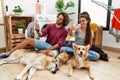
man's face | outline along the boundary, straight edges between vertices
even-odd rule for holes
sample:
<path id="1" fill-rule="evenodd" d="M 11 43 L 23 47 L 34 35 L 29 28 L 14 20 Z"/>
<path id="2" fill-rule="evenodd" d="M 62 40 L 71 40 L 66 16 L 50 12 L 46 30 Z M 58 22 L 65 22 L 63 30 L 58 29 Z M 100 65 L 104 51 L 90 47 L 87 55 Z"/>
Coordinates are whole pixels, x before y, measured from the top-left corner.
<path id="1" fill-rule="evenodd" d="M 61 15 L 60 15 L 57 17 L 56 24 L 61 25 L 63 23 L 64 17 Z"/>

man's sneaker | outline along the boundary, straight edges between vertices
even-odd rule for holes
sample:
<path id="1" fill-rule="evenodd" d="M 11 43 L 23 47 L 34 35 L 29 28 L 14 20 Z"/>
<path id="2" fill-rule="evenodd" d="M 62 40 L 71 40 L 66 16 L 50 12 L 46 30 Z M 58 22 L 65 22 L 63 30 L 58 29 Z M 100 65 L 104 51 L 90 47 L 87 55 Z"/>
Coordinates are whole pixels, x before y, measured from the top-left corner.
<path id="1" fill-rule="evenodd" d="M 0 58 L 5 58 L 9 56 L 11 54 L 8 52 L 6 53 L 4 53 L 0 54 Z"/>

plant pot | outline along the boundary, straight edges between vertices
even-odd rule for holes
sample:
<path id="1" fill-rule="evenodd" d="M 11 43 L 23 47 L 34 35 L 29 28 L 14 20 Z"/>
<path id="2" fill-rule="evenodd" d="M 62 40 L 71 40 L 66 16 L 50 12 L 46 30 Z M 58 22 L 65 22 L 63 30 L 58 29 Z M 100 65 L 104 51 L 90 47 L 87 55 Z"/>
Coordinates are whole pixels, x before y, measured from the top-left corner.
<path id="1" fill-rule="evenodd" d="M 18 32 L 19 34 L 23 33 L 23 28 L 18 28 Z"/>
<path id="2" fill-rule="evenodd" d="M 15 12 L 15 15 L 21 15 L 23 13 L 21 12 Z"/>

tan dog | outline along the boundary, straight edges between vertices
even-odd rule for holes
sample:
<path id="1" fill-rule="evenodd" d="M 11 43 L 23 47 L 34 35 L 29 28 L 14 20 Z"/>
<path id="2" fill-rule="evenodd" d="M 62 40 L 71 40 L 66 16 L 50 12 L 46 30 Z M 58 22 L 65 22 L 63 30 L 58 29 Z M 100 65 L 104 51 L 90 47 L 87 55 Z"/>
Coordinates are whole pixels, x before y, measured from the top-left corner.
<path id="1" fill-rule="evenodd" d="M 84 46 L 76 45 L 74 42 L 72 45 L 74 49 L 74 55 L 70 55 L 71 53 L 70 54 L 66 52 L 60 53 L 56 59 L 55 60 L 56 64 L 59 65 L 58 67 L 63 64 L 66 63 L 68 64 L 68 76 L 72 76 L 73 70 L 73 68 L 79 68 L 77 69 L 84 68 L 85 68 L 89 70 L 89 77 L 93 80 L 94 80 L 93 73 L 92 75 L 92 70 L 89 64 L 89 60 L 87 59 L 88 55 L 88 50 L 90 45 Z"/>
<path id="2" fill-rule="evenodd" d="M 78 68 L 76 69 L 85 68 L 89 70 L 89 76 L 91 80 L 94 80 L 93 73 L 92 75 L 92 70 L 90 66 L 89 61 L 87 57 L 88 57 L 88 53 L 89 45 L 87 46 L 75 45 L 77 44 L 73 43 L 74 53 L 74 57 L 69 60 L 68 63 L 68 75 L 71 76 L 72 76 L 73 70 L 73 68 Z"/>
<path id="3" fill-rule="evenodd" d="M 53 58 L 45 55 L 45 54 L 34 52 L 29 51 L 24 49 L 20 49 L 18 50 L 17 50 L 11 54 L 8 58 L 0 60 L 0 65 L 4 64 L 5 63 L 19 63 L 26 64 L 25 68 L 23 69 L 21 73 L 17 76 L 15 80 L 20 80 L 27 71 L 29 70 L 29 73 L 26 80 L 30 80 L 30 79 L 33 75 L 35 73 L 36 69 L 38 69 L 42 70 L 47 69 L 51 70 L 51 72 L 55 73 L 56 69 L 57 69 L 57 65 L 53 62 Z"/>

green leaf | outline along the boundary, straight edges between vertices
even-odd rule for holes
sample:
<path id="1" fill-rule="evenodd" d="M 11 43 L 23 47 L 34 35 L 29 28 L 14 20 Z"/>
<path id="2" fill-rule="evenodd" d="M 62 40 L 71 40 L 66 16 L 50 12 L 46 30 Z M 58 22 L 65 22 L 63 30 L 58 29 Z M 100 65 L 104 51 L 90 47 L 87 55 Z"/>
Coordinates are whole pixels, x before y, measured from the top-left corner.
<path id="1" fill-rule="evenodd" d="M 70 7 L 74 7 L 76 5 L 71 1 L 67 2 L 67 4 L 65 6 L 64 10 L 68 9 Z"/>
<path id="2" fill-rule="evenodd" d="M 67 9 L 71 7 L 74 7 L 75 6 L 74 2 L 70 1 L 65 4 L 64 1 L 65 0 L 57 0 L 55 4 L 55 9 L 56 7 L 57 12 L 66 12 Z M 69 14 L 76 14 L 73 12 L 69 12 Z"/>
<path id="3" fill-rule="evenodd" d="M 11 11 L 16 12 L 23 12 L 24 10 L 19 6 L 15 6 L 13 10 Z"/>
<path id="4" fill-rule="evenodd" d="M 56 1 L 55 6 L 58 12 L 63 12 L 64 5 L 64 1 L 62 0 L 57 0 L 57 3 Z"/>
<path id="5" fill-rule="evenodd" d="M 19 28 L 24 28 L 25 26 L 22 22 L 18 22 L 17 24 L 16 22 L 16 27 Z"/>

